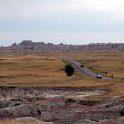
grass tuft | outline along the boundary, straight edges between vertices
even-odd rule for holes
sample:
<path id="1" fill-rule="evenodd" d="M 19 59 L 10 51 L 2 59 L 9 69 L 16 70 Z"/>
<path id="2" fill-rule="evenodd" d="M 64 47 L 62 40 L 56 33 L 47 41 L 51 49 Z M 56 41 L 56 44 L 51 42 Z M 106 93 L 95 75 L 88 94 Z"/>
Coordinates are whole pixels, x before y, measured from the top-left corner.
<path id="1" fill-rule="evenodd" d="M 23 122 L 19 121 L 20 122 L 10 119 L 6 119 L 4 120 L 0 120 L 0 124 L 44 124 L 44 122 L 39 122 L 41 121 L 37 122 L 25 121 L 26 122 L 22 121 Z"/>

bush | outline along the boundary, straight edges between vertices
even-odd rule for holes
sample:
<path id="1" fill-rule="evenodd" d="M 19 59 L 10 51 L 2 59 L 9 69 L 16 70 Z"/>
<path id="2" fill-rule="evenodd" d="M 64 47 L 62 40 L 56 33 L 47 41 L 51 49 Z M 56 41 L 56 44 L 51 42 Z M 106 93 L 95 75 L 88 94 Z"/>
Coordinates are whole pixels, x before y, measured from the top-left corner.
<path id="1" fill-rule="evenodd" d="M 69 64 L 68 63 L 65 67 L 65 72 L 67 76 L 72 76 L 74 72 L 74 68 Z"/>

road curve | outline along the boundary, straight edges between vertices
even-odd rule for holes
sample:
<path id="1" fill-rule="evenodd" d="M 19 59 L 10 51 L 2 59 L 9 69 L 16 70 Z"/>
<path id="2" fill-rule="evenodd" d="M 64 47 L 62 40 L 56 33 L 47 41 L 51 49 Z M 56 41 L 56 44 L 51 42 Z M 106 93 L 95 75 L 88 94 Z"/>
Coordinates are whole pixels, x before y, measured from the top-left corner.
<path id="1" fill-rule="evenodd" d="M 70 64 L 74 67 L 75 71 L 76 69 L 77 71 L 81 76 L 85 76 L 93 78 L 97 79 L 96 78 L 98 74 L 94 72 L 88 68 L 84 66 L 85 67 L 81 67 L 82 64 L 80 62 L 73 60 L 66 60 L 68 59 L 64 60 L 66 62 Z M 102 75 L 102 79 L 106 80 L 110 80 L 112 78 L 107 77 Z"/>

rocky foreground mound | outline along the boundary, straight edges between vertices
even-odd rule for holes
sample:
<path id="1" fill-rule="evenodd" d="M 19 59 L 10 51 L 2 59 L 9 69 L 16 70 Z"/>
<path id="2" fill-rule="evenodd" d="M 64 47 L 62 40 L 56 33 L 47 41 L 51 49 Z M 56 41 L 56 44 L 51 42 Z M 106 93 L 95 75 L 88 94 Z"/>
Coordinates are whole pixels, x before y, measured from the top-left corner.
<path id="1" fill-rule="evenodd" d="M 32 117 L 36 118 L 36 119 L 55 124 L 123 124 L 124 122 L 124 97 L 122 96 L 110 100 L 108 103 L 99 105 L 99 101 L 93 100 L 88 100 L 84 97 L 88 94 L 84 94 L 85 95 L 80 97 L 78 96 L 83 95 L 82 93 L 82 89 L 77 90 L 73 89 L 74 90 L 68 89 L 60 89 L 62 90 L 56 89 L 47 89 L 19 88 L 13 87 L 9 88 L 1 87 L 0 90 L 1 94 L 0 98 L 0 117 L 1 119 L 6 118 L 15 118 L 16 120 L 20 120 L 16 118 L 29 117 L 27 118 Z M 99 92 L 103 94 L 103 91 Z M 83 91 L 83 93 L 86 93 L 86 92 Z M 65 95 L 60 95 L 60 94 L 64 94 Z M 46 95 L 43 94 L 46 93 Z M 76 97 L 77 94 L 78 97 Z"/>

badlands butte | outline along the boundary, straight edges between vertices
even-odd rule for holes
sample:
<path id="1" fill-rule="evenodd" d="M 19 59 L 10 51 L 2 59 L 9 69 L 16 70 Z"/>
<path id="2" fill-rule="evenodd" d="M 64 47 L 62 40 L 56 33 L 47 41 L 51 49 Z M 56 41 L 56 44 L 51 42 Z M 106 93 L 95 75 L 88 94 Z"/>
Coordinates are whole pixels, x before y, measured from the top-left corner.
<path id="1" fill-rule="evenodd" d="M 62 43 L 57 45 L 51 43 L 37 42 L 33 42 L 29 40 L 25 40 L 18 44 L 15 43 L 10 46 L 6 47 L 0 47 L 0 120 L 1 118 L 0 124 L 42 124 L 124 124 L 124 57 L 124 43 L 110 43 L 106 44 L 102 43 L 83 45 L 67 45 Z M 75 70 L 73 76 L 66 76 L 64 69 L 66 64 L 71 64 Z M 86 74 L 85 69 L 91 72 L 92 76 Z M 103 78 L 97 78 L 97 75 L 101 75 Z"/>

